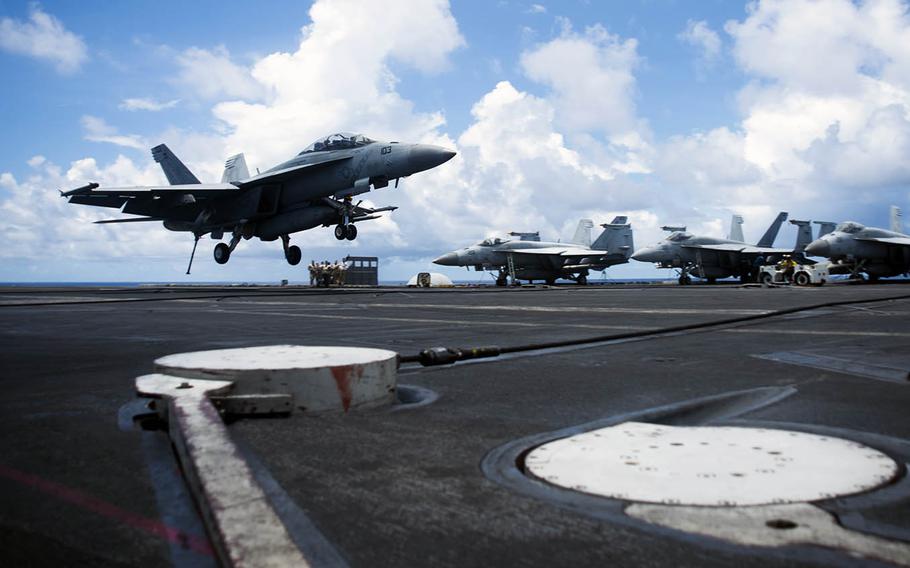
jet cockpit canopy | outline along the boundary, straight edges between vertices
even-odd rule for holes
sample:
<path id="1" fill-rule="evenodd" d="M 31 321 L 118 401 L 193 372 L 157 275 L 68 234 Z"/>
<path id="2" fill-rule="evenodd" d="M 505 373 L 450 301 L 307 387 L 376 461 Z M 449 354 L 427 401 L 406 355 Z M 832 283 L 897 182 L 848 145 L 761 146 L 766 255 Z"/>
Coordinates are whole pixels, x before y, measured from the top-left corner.
<path id="1" fill-rule="evenodd" d="M 353 148 L 367 145 L 375 141 L 360 134 L 355 134 L 346 132 L 342 132 L 323 137 L 306 147 L 299 155 L 315 152 L 342 149 Z"/>
<path id="2" fill-rule="evenodd" d="M 856 233 L 866 228 L 865 226 L 859 223 L 849 221 L 841 223 L 836 226 L 835 231 L 840 232 L 848 233 L 849 234 Z"/>
<path id="3" fill-rule="evenodd" d="M 666 239 L 667 241 L 674 242 L 679 242 L 684 241 L 690 239 L 692 235 L 686 232 L 678 231 L 670 234 Z"/>
<path id="4" fill-rule="evenodd" d="M 481 246 L 495 246 L 507 242 L 504 239 L 497 237 L 493 238 L 488 238 L 478 243 Z"/>

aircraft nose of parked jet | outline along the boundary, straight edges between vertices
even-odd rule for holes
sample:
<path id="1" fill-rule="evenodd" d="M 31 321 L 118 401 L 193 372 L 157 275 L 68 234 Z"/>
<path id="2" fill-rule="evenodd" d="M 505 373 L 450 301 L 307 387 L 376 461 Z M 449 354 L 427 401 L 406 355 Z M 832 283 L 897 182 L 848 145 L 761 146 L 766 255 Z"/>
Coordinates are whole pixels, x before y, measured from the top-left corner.
<path id="1" fill-rule="evenodd" d="M 822 257 L 828 257 L 831 253 L 831 248 L 829 242 L 825 239 L 817 239 L 805 247 L 805 253 L 811 256 Z"/>
<path id="2" fill-rule="evenodd" d="M 435 145 L 416 144 L 410 150 L 408 161 L 408 165 L 413 172 L 418 172 L 427 170 L 435 167 L 449 160 L 455 156 L 456 152 Z"/>
<path id="3" fill-rule="evenodd" d="M 644 262 L 659 262 L 661 254 L 659 249 L 652 247 L 646 247 L 648 248 L 643 248 L 636 251 L 631 255 L 631 258 L 637 261 Z"/>
<path id="4" fill-rule="evenodd" d="M 444 254 L 432 261 L 434 264 L 446 266 L 458 266 L 458 257 L 457 253 L 453 252 L 448 253 Z"/>

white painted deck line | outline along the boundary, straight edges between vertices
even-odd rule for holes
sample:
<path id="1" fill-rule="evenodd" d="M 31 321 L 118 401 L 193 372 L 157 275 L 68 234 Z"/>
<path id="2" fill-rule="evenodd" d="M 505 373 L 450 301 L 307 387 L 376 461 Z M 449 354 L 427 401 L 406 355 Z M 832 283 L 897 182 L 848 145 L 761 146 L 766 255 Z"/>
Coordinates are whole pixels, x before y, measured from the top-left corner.
<path id="1" fill-rule="evenodd" d="M 837 524 L 833 516 L 813 505 L 804 504 L 771 505 L 752 507 L 737 507 L 727 508 L 672 506 L 635 503 L 626 508 L 626 514 L 653 524 L 720 539 L 740 545 L 768 547 L 778 547 L 802 544 L 808 544 L 846 551 L 854 556 L 881 560 L 904 566 L 910 566 L 910 545 L 846 529 Z"/>
<path id="2" fill-rule="evenodd" d="M 264 400 L 274 395 L 290 395 L 292 410 L 313 413 L 378 407 L 394 403 L 397 380 L 397 353 L 381 349 L 344 347 L 278 345 L 270 346 L 203 351 L 166 356 L 155 360 L 156 371 L 172 375 L 200 379 L 228 380 L 234 383 L 230 397 L 239 397 L 247 408 L 256 396 L 263 398 L 262 412 L 271 412 L 274 408 Z"/>
<path id="3" fill-rule="evenodd" d="M 768 429 L 733 427 L 684 427 L 629 422 L 549 442 L 531 451 L 525 461 L 529 473 L 552 484 L 590 494 L 633 501 L 674 505 L 733 506 L 807 502 L 865 491 L 889 482 L 898 472 L 898 465 L 883 453 L 852 441 L 798 432 Z"/>
<path id="4" fill-rule="evenodd" d="M 159 374 L 137 377 L 135 385 L 140 396 L 159 397 L 168 400 L 168 419 L 170 434 L 185 474 L 221 563 L 226 566 L 241 567 L 253 566 L 261 567 L 308 566 L 307 562 L 296 546 L 228 434 L 221 417 L 207 397 L 213 394 L 223 394 L 230 389 L 232 383 L 224 381 L 196 380 Z"/>
<path id="5" fill-rule="evenodd" d="M 251 300 L 231 300 L 230 305 L 276 306 L 361 309 L 365 307 L 407 310 L 416 309 L 481 311 L 509 311 L 555 313 L 610 314 L 654 314 L 693 315 L 706 314 L 757 315 L 770 313 L 771 310 L 731 308 L 705 309 L 689 308 L 638 308 L 618 307 L 507 305 L 438 304 L 424 303 L 420 304 L 377 302 L 324 302 Z M 174 300 L 180 302 L 211 302 L 211 300 L 190 298 Z"/>

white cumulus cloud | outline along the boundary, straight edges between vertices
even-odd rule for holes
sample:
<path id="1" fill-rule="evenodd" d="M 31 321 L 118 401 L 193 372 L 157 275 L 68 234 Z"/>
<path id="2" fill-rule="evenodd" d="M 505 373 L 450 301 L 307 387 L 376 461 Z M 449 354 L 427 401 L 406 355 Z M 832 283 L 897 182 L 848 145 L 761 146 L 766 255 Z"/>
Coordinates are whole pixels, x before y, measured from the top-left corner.
<path id="1" fill-rule="evenodd" d="M 721 54 L 722 42 L 719 35 L 703 20 L 697 21 L 689 19 L 686 28 L 677 36 L 680 40 L 694 47 L 698 50 L 698 56 L 696 60 L 696 70 L 700 77 L 711 67 L 716 63 Z"/>
<path id="2" fill-rule="evenodd" d="M 24 21 L 7 18 L 0 19 L 0 49 L 14 53 L 52 62 L 60 73 L 69 74 L 76 72 L 88 58 L 88 49 L 81 37 L 67 30 L 57 18 L 43 11 L 39 5 L 33 4 L 30 9 L 29 20 Z"/>
<path id="3" fill-rule="evenodd" d="M 179 98 L 167 101 L 158 101 L 148 98 L 127 98 L 122 101 L 118 108 L 129 111 L 137 111 L 141 110 L 155 112 L 173 108 L 180 102 Z"/>
<path id="4" fill-rule="evenodd" d="M 101 118 L 90 115 L 84 115 L 81 120 L 83 128 L 85 132 L 85 139 L 91 141 L 109 143 L 120 146 L 138 149 L 147 149 L 149 144 L 141 137 L 137 135 L 126 135 L 120 134 L 116 128 L 108 124 Z"/>

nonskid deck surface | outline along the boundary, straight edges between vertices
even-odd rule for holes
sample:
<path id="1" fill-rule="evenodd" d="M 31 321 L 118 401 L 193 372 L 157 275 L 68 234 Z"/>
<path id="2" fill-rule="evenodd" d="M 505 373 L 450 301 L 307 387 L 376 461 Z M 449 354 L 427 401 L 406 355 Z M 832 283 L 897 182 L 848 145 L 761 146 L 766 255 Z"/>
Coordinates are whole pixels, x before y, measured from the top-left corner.
<path id="1" fill-rule="evenodd" d="M 406 288 L 323 290 L 303 288 L 173 287 L 0 289 L 0 413 L 0 564 L 205 565 L 212 557 L 161 431 L 144 431 L 128 422 L 136 377 L 149 372 L 156 357 L 186 351 L 275 344 L 334 345 L 386 348 L 408 356 L 428 347 L 522 346 L 598 337 L 602 341 L 430 368 L 405 363 L 399 373 L 399 384 L 422 386 L 440 395 L 434 403 L 403 410 L 236 420 L 228 428 L 259 472 L 298 540 L 319 533 L 337 558 L 352 565 L 569 565 L 617 562 L 626 565 L 765 565 L 850 563 L 849 555 L 809 546 L 782 548 L 744 547 L 629 520 L 620 509 L 608 515 L 522 490 L 489 474 L 489 458 L 498 448 L 543 434 L 627 415 L 639 421 L 653 409 L 761 387 L 795 387 L 795 392 L 753 409 L 692 411 L 672 420 L 757 425 L 839 433 L 854 441 L 882 440 L 887 454 L 910 438 L 910 350 L 910 285 L 886 284 L 769 289 L 728 286 L 613 286 L 577 288 L 415 290 Z M 910 494 L 898 478 L 891 488 L 872 493 L 840 518 L 842 523 L 897 540 L 910 538 Z M 722 319 L 732 323 L 689 330 L 684 327 Z M 803 306 L 819 307 L 770 317 L 764 315 Z M 654 331 L 619 341 L 606 337 Z"/>

